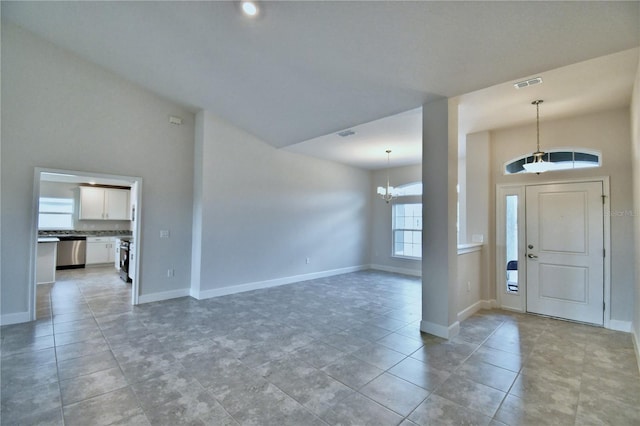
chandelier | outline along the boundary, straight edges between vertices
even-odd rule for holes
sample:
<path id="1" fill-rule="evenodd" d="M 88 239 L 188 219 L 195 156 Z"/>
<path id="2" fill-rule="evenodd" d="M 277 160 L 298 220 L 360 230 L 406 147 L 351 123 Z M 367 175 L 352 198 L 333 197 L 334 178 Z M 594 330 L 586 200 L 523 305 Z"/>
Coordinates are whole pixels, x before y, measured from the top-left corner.
<path id="1" fill-rule="evenodd" d="M 536 112 L 537 116 L 536 120 L 537 142 L 537 147 L 536 151 L 532 155 L 534 160 L 530 163 L 525 163 L 523 166 L 526 172 L 539 174 L 546 171 L 553 169 L 552 163 L 543 161 L 544 152 L 540 150 L 540 143 L 539 120 L 539 106 L 544 100 L 536 100 L 531 103 L 536 106 Z"/>
<path id="2" fill-rule="evenodd" d="M 386 151 L 387 155 L 387 177 L 386 188 L 380 187 L 377 188 L 377 194 L 388 204 L 392 199 L 397 196 L 393 193 L 394 189 L 390 184 L 389 172 L 390 164 L 390 156 L 391 150 L 387 149 Z"/>

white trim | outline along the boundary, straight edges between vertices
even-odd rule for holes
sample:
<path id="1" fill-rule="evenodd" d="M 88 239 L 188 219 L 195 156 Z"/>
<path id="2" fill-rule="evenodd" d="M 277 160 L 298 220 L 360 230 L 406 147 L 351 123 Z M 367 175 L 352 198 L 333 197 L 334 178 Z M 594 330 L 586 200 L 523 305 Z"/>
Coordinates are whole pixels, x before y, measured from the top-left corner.
<path id="1" fill-rule="evenodd" d="M 489 300 L 480 300 L 469 306 L 458 313 L 457 316 L 458 322 L 462 322 L 480 310 L 492 309 L 497 307 L 497 303 L 495 299 Z"/>
<path id="2" fill-rule="evenodd" d="M 458 244 L 457 247 L 457 254 L 460 255 L 466 254 L 474 252 L 481 251 L 483 246 L 483 243 L 469 243 L 465 244 Z"/>
<path id="3" fill-rule="evenodd" d="M 640 346 L 639 338 L 637 334 L 635 329 L 633 329 L 632 332 L 632 338 L 636 355 L 636 359 L 638 366 L 638 371 L 640 372 Z"/>
<path id="4" fill-rule="evenodd" d="M 190 296 L 190 289 L 188 288 L 181 289 L 154 293 L 140 295 L 137 300 L 140 304 L 166 300 L 188 296 Z"/>
<path id="5" fill-rule="evenodd" d="M 118 175 L 107 174 L 103 173 L 72 170 L 66 170 L 41 167 L 34 167 L 33 197 L 31 217 L 31 228 L 30 237 L 33 242 L 30 252 L 28 277 L 29 289 L 29 298 L 28 307 L 29 318 L 24 321 L 36 320 L 36 288 L 35 275 L 37 254 L 36 256 L 37 243 L 39 202 L 41 173 L 54 173 L 96 178 L 102 178 L 123 181 L 131 183 L 132 187 L 136 185 L 136 207 L 133 227 L 134 231 L 133 235 L 135 243 L 135 253 L 131 254 L 135 257 L 135 278 L 132 283 L 131 302 L 133 306 L 139 303 L 140 276 L 141 264 L 140 260 L 141 258 L 140 254 L 142 250 L 141 236 L 142 224 L 142 185 L 143 181 L 142 177 Z"/>
<path id="6" fill-rule="evenodd" d="M 518 312 L 526 312 L 526 280 L 520 280 L 519 289 L 523 290 L 516 293 L 508 293 L 505 288 L 506 280 L 506 235 L 505 231 L 506 211 L 505 196 L 518 196 L 517 218 L 519 226 L 518 227 L 518 241 L 526 241 L 525 224 L 526 220 L 525 205 L 525 185 L 496 184 L 495 207 L 496 214 L 495 219 L 496 240 L 495 247 L 495 267 L 497 307 Z M 519 245 L 517 249 L 517 259 L 519 267 L 519 273 L 526 277 L 526 261 L 524 261 L 524 246 Z"/>
<path id="7" fill-rule="evenodd" d="M 454 323 L 447 327 L 445 326 L 429 322 L 422 320 L 420 324 L 420 330 L 423 332 L 434 335 L 441 338 L 450 339 L 454 337 L 459 334 L 460 329 L 460 325 L 459 321 L 454 322 Z"/>
<path id="8" fill-rule="evenodd" d="M 413 276 L 420 277 L 422 276 L 422 271 L 413 269 L 397 267 L 390 266 L 377 264 L 372 264 L 368 269 L 378 270 L 386 272 L 395 273 Z"/>
<path id="9" fill-rule="evenodd" d="M 482 309 L 483 303 L 483 302 L 484 301 L 480 300 L 478 301 L 459 312 L 457 315 L 458 322 L 461 322 L 468 318 L 481 309 Z"/>
<path id="10" fill-rule="evenodd" d="M 368 265 L 349 267 L 312 273 L 253 282 L 233 285 L 201 291 L 191 291 L 190 295 L 199 300 L 239 293 L 249 291 L 273 287 L 315 279 L 333 276 L 370 269 Z"/>
<path id="11" fill-rule="evenodd" d="M 624 321 L 612 319 L 611 318 L 608 322 L 608 326 L 606 328 L 617 331 L 620 331 L 630 333 L 632 330 L 632 323 L 629 321 Z"/>
<path id="12" fill-rule="evenodd" d="M 481 309 L 494 309 L 498 307 L 499 306 L 497 300 L 495 299 L 491 299 L 487 300 L 483 300 L 481 301 L 482 303 Z"/>
<path id="13" fill-rule="evenodd" d="M 0 325 L 7 325 L 27 322 L 31 320 L 30 312 L 26 311 L 24 312 L 12 313 L 8 314 L 4 314 L 0 316 Z"/>

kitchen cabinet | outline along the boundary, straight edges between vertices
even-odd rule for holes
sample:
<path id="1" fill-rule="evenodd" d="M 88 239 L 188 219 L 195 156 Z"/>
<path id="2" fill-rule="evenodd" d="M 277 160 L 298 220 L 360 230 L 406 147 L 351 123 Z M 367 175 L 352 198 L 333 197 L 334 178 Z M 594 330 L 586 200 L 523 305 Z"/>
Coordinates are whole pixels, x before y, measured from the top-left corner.
<path id="1" fill-rule="evenodd" d="M 80 199 L 79 220 L 130 220 L 129 213 L 129 205 L 130 191 L 126 189 L 122 189 L 95 187 L 90 187 L 80 186 Z"/>
<path id="2" fill-rule="evenodd" d="M 113 263 L 115 262 L 115 238 L 111 237 L 87 237 L 86 252 L 86 265 Z"/>

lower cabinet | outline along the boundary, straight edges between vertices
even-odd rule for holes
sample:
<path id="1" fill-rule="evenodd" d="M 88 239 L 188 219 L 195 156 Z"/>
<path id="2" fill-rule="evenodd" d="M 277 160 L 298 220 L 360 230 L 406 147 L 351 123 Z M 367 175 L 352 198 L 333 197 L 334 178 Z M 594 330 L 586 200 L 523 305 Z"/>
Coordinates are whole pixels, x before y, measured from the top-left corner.
<path id="1" fill-rule="evenodd" d="M 86 265 L 113 263 L 115 262 L 115 238 L 111 237 L 87 237 L 86 252 Z"/>

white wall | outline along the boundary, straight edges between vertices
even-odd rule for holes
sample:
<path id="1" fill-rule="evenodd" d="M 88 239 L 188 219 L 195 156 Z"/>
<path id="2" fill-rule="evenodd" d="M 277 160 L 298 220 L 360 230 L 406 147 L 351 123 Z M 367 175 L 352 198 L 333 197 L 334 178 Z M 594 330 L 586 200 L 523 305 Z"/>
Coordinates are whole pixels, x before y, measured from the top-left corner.
<path id="1" fill-rule="evenodd" d="M 640 60 L 639 62 L 633 92 L 630 112 L 631 128 L 632 162 L 633 174 L 633 188 L 634 208 L 633 208 L 635 251 L 634 255 L 635 273 L 635 313 L 633 321 L 633 331 L 635 338 L 637 359 L 640 368 Z"/>
<path id="2" fill-rule="evenodd" d="M 466 155 L 464 179 L 460 196 L 466 199 L 460 203 L 460 209 L 465 211 L 460 214 L 460 219 L 465 221 L 464 226 L 461 225 L 459 241 L 465 243 L 481 243 L 486 247 L 477 255 L 480 259 L 481 265 L 478 271 L 477 284 L 480 290 L 480 297 L 484 300 L 492 299 L 489 287 L 491 282 L 489 265 L 493 258 L 491 252 L 486 249 L 487 245 L 495 239 L 492 229 L 490 213 L 495 195 L 494 185 L 491 185 L 491 139 L 489 131 L 466 135 L 466 145 L 465 149 Z"/>
<path id="3" fill-rule="evenodd" d="M 386 185 L 387 169 L 383 169 L 372 172 L 372 181 L 369 191 L 374 197 L 372 204 L 371 249 L 371 263 L 374 268 L 388 271 L 420 276 L 422 268 L 421 260 L 404 259 L 392 257 L 392 204 L 387 204 L 376 195 L 377 187 Z M 415 182 L 422 182 L 422 164 L 409 166 L 390 168 L 389 173 L 391 185 L 396 187 Z M 408 202 L 413 201 L 422 203 L 421 197 L 405 197 L 396 199 L 391 202 Z"/>
<path id="4" fill-rule="evenodd" d="M 634 276 L 633 215 L 623 213 L 633 211 L 633 202 L 630 139 L 630 120 L 628 107 L 601 112 L 565 119 L 541 122 L 540 127 L 541 149 L 574 146 L 600 150 L 602 154 L 602 168 L 549 172 L 539 175 L 531 174 L 503 175 L 502 171 L 504 162 L 526 153 L 532 152 L 535 147 L 535 125 L 499 130 L 491 132 L 492 155 L 492 185 L 506 183 L 541 183 L 548 181 L 606 176 L 610 176 L 611 234 L 611 317 L 616 320 L 630 322 L 633 316 Z M 495 204 L 493 202 L 491 222 L 495 224 Z M 495 285 L 490 285 L 491 298 L 495 298 Z M 491 276 L 495 277 L 495 262 L 489 265 L 493 270 Z M 492 240 L 491 248 L 495 252 L 495 245 Z"/>
<path id="5" fill-rule="evenodd" d="M 42 181 L 40 184 L 40 197 L 67 198 L 74 198 L 73 229 L 82 231 L 85 230 L 89 231 L 108 230 L 131 230 L 131 221 L 115 220 L 79 220 L 80 191 L 78 183 L 70 183 Z"/>
<path id="6" fill-rule="evenodd" d="M 477 250 L 459 254 L 457 261 L 458 269 L 457 284 L 456 288 L 457 292 L 457 306 L 458 320 L 462 321 L 480 309 L 481 295 L 481 289 L 483 273 L 483 250 Z"/>
<path id="7" fill-rule="evenodd" d="M 2 22 L 2 159 L 1 222 L 2 230 L 1 253 L 1 308 L 3 317 L 28 311 L 29 273 L 30 234 L 33 190 L 34 168 L 40 167 L 142 177 L 142 232 L 140 290 L 142 295 L 189 287 L 190 277 L 191 227 L 193 176 L 194 115 L 189 111 L 45 41 L 11 24 Z M 182 116 L 185 125 L 177 126 L 168 123 L 168 115 Z M 159 240 L 159 229 L 170 229 L 172 238 Z M 167 279 L 166 270 L 170 267 L 175 268 L 175 277 Z"/>
<path id="8" fill-rule="evenodd" d="M 422 312 L 421 331 L 445 338 L 453 338 L 459 331 L 459 324 L 457 318 L 457 235 L 456 226 L 458 166 L 458 105 L 457 100 L 440 99 L 423 105 L 423 164 L 423 250 L 422 269 L 424 273 L 422 277 Z"/>
<path id="9" fill-rule="evenodd" d="M 285 278 L 310 276 L 315 273 L 363 266 L 369 264 L 369 246 L 370 214 L 372 197 L 370 172 L 277 149 L 207 112 L 200 112 L 197 118 L 196 165 L 196 184 L 194 232 L 201 232 L 201 241 L 194 241 L 193 255 L 201 257 L 192 261 L 195 269 L 191 293 L 197 297 L 207 297 L 271 284 Z"/>

